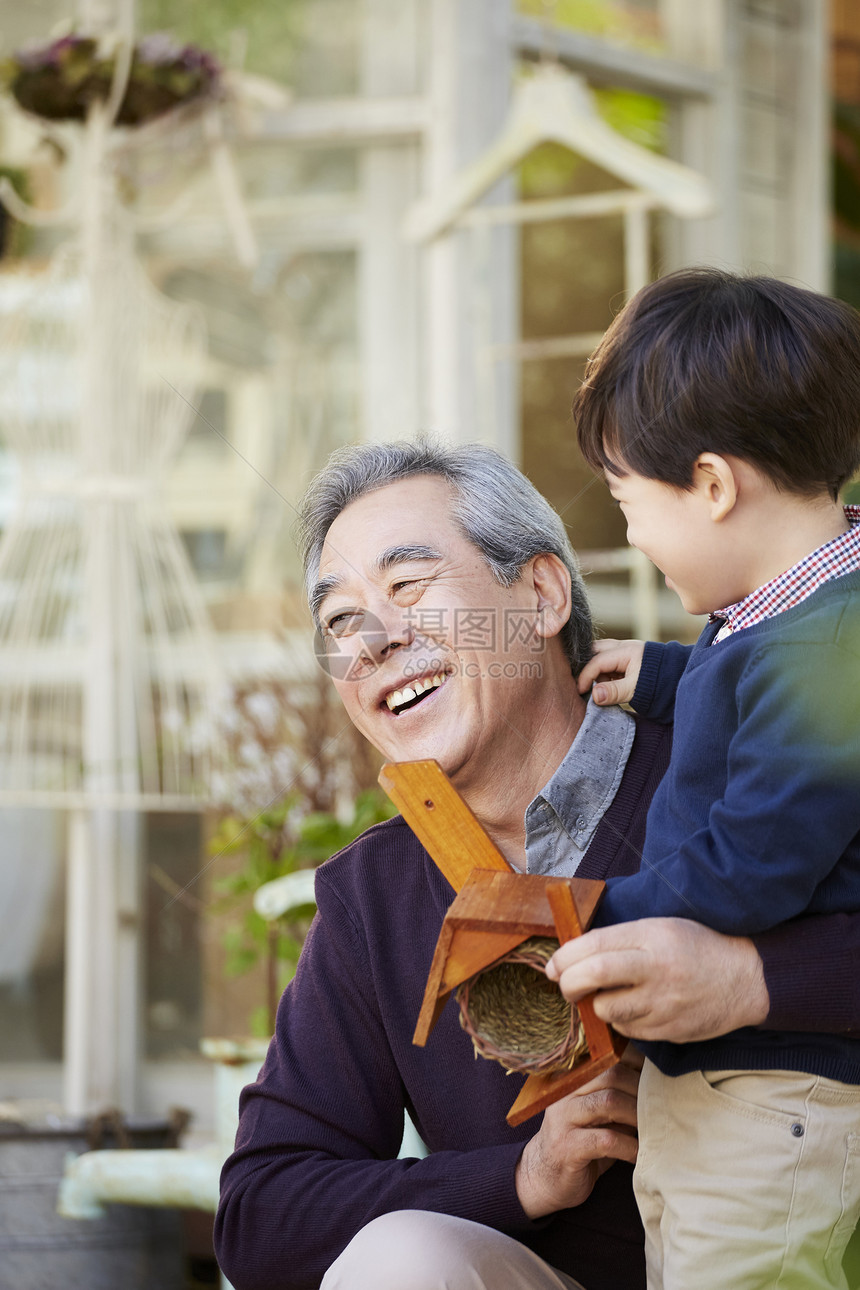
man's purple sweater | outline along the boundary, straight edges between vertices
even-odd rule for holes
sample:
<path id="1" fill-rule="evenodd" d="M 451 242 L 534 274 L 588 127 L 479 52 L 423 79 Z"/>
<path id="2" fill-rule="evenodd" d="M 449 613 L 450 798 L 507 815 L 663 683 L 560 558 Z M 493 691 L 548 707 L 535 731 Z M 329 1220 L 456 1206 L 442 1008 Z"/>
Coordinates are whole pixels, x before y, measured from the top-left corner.
<path id="1" fill-rule="evenodd" d="M 641 1227 L 632 1194 L 630 1167 L 619 1162 L 602 1175 L 586 1203 L 535 1222 L 526 1218 L 515 1193 L 515 1168 L 525 1142 L 538 1130 L 538 1118 L 511 1130 L 504 1119 L 523 1082 L 492 1062 L 474 1059 L 470 1040 L 459 1027 L 456 1003 L 449 1002 L 425 1049 L 412 1046 L 411 1039 L 439 929 L 454 892 L 399 816 L 373 828 L 320 869 L 315 886 L 319 911 L 308 937 L 297 973 L 281 1000 L 274 1039 L 257 1081 L 242 1094 L 236 1150 L 224 1166 L 215 1233 L 218 1261 L 237 1290 L 310 1290 L 361 1227 L 382 1213 L 409 1208 L 438 1211 L 483 1223 L 515 1237 L 592 1290 L 642 1290 L 645 1283 Z M 860 920 L 849 920 L 851 935 L 840 940 L 844 919 L 813 917 L 791 934 L 779 929 L 759 941 L 777 1025 L 838 1030 L 855 1023 L 860 1011 L 859 987 L 822 1016 L 827 979 L 856 981 Z M 597 829 L 578 876 L 602 878 L 636 872 L 648 805 L 669 760 L 671 729 L 638 718 L 636 735 L 621 785 Z M 396 1160 L 406 1107 L 430 1150 L 426 1160 Z M 797 961 L 809 949 L 802 975 Z"/>

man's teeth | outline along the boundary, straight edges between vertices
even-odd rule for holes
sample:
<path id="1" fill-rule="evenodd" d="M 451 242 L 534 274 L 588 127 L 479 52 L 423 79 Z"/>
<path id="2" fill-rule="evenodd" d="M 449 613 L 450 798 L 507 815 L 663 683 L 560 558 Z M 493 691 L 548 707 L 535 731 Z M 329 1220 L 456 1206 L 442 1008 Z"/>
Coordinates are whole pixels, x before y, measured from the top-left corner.
<path id="1" fill-rule="evenodd" d="M 440 687 L 447 679 L 445 674 L 438 674 L 415 681 L 404 689 L 395 691 L 386 696 L 386 704 L 392 712 L 415 699 L 419 696 L 433 689 Z"/>

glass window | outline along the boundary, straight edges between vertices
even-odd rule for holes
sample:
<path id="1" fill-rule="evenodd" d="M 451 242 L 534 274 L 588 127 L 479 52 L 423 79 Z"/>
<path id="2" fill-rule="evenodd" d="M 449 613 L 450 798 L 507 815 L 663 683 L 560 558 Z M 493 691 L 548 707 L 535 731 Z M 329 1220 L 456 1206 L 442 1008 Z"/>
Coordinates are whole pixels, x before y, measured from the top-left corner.
<path id="1" fill-rule="evenodd" d="M 625 266 L 624 226 L 622 214 L 575 218 L 524 225 L 521 231 L 521 326 L 523 340 L 602 334 L 625 297 Z M 624 520 L 579 453 L 570 414 L 571 399 L 582 380 L 586 355 L 535 358 L 524 362 L 521 369 L 522 465 L 534 483 L 563 515 L 576 547 L 602 548 L 625 545 Z M 606 192 L 624 187 L 619 180 L 561 146 L 547 144 L 530 155 L 519 171 L 520 195 L 528 199 Z M 595 94 L 601 115 L 623 135 L 657 151 L 665 150 L 666 105 L 654 98 L 621 90 L 603 90 Z M 654 271 L 660 260 L 660 221 L 651 215 L 651 260 Z"/>
<path id="2" fill-rule="evenodd" d="M 226 571 L 226 556 L 227 534 L 223 529 L 201 529 L 181 532 L 181 537 L 195 573 L 202 580 L 222 578 Z"/>
<path id="3" fill-rule="evenodd" d="M 352 250 L 272 252 L 262 265 L 259 291 L 241 274 L 207 265 L 178 267 L 163 278 L 163 289 L 176 299 L 196 301 L 206 321 L 210 361 L 219 381 L 205 385 L 196 418 L 169 475 L 168 497 L 174 520 L 186 535 L 187 548 L 197 571 L 227 579 L 237 594 L 251 581 L 277 614 L 284 583 L 296 573 L 292 531 L 294 508 L 306 480 L 336 446 L 360 438 L 361 370 L 358 354 L 357 257 Z M 240 626 L 228 608 L 221 621 Z M 220 564 L 215 544 L 222 543 Z"/>
<path id="4" fill-rule="evenodd" d="M 60 813 L 31 809 L 3 809 L 0 813 L 0 829 L 3 839 L 3 854 L 0 869 L 0 1063 L 58 1062 L 62 1059 L 63 1015 L 65 888 L 63 817 Z"/>
<path id="5" fill-rule="evenodd" d="M 201 817 L 192 815 L 152 814 L 145 818 L 145 1005 L 144 1024 L 146 1057 L 173 1060 L 197 1056 L 202 1030 L 202 1007 L 203 985 L 200 968 L 201 925 L 205 919 L 197 878 L 205 864 L 202 847 Z"/>

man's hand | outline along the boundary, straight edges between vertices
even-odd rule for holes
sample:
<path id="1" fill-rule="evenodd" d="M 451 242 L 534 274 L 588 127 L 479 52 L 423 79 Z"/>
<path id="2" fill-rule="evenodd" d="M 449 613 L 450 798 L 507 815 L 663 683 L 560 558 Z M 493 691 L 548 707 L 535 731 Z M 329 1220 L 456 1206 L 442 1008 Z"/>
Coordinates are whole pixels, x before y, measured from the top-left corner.
<path id="1" fill-rule="evenodd" d="M 602 639 L 594 642 L 592 656 L 580 673 L 577 679 L 578 690 L 582 695 L 591 689 L 594 702 L 602 707 L 627 702 L 632 699 L 643 658 L 644 642 L 637 640 L 624 640 Z"/>
<path id="2" fill-rule="evenodd" d="M 589 1195 L 597 1179 L 617 1159 L 635 1162 L 638 1143 L 635 1136 L 637 1092 L 639 1073 L 634 1066 L 623 1061 L 587 1084 L 547 1108 L 539 1131 L 526 1145 L 516 1169 L 516 1193 L 527 1216 L 533 1219 L 582 1203 Z"/>
<path id="3" fill-rule="evenodd" d="M 761 960 L 751 939 L 725 936 L 686 919 L 652 918 L 592 930 L 560 947 L 547 965 L 547 975 L 558 982 L 565 997 L 573 1002 L 597 990 L 596 1014 L 626 1037 L 684 1043 L 712 1038 L 743 1026 L 754 1026 L 765 1022 L 770 1006 Z"/>

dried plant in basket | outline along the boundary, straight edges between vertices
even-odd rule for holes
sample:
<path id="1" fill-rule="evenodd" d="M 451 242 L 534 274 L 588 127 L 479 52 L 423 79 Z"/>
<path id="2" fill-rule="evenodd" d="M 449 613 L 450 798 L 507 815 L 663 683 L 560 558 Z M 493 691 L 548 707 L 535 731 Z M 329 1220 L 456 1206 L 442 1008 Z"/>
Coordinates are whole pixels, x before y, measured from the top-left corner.
<path id="1" fill-rule="evenodd" d="M 555 984 L 545 976 L 544 967 L 558 946 L 558 940 L 545 937 L 531 937 L 501 959 L 462 983 L 455 992 L 460 1008 L 460 1024 L 470 1037 L 477 1055 L 498 1061 L 507 1071 L 541 1075 L 569 1072 L 587 1052 L 585 1033 L 578 1009 L 566 1001 Z"/>

